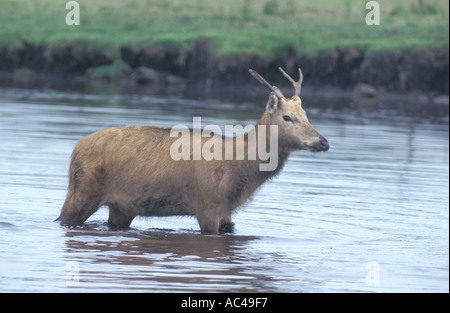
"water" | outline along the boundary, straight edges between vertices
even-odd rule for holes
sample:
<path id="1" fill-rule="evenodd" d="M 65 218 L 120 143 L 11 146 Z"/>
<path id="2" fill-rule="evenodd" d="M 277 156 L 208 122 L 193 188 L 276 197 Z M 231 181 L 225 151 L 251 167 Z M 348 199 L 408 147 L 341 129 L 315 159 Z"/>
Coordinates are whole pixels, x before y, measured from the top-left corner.
<path id="1" fill-rule="evenodd" d="M 345 113 L 334 110 L 308 108 L 310 122 L 330 141 L 331 149 L 327 153 L 313 154 L 305 151 L 294 153 L 280 175 L 263 186 L 248 205 L 234 216 L 235 233 L 217 236 L 200 235 L 197 221 L 191 217 L 136 218 L 128 231 L 110 231 L 106 225 L 107 209 L 102 207 L 83 227 L 69 228 L 52 221 L 58 216 L 66 194 L 68 165 L 72 148 L 78 139 L 101 128 L 119 125 L 151 124 L 169 126 L 181 123 L 192 124 L 192 115 L 201 116 L 204 124 L 254 124 L 263 112 L 264 102 L 234 104 L 220 101 L 200 101 L 171 97 L 120 95 L 101 95 L 52 91 L 23 90 L 2 88 L 0 96 L 0 292 L 84 292 L 117 291 L 168 292 L 449 292 L 449 142 L 448 123 L 417 122 L 414 118 L 403 118 L 386 115 Z"/>

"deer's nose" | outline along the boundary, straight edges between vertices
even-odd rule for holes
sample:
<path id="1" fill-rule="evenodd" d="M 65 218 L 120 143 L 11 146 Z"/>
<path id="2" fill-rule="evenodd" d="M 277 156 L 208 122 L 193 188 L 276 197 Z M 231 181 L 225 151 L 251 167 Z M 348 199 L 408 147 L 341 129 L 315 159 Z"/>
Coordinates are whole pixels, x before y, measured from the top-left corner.
<path id="1" fill-rule="evenodd" d="M 320 139 L 320 146 L 323 152 L 324 151 L 328 151 L 330 147 L 330 146 L 326 138 L 322 137 Z"/>

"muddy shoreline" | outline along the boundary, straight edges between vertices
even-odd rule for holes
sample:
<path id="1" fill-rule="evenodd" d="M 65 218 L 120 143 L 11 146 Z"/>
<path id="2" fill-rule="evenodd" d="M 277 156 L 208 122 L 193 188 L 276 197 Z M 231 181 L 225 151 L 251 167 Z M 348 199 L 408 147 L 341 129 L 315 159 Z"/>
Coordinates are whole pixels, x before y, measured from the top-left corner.
<path id="1" fill-rule="evenodd" d="M 398 92 L 424 92 L 445 95 L 449 94 L 449 46 L 434 50 L 426 48 L 404 52 L 376 52 L 368 53 L 359 49 L 336 49 L 320 52 L 313 56 L 302 55 L 292 47 L 281 49 L 272 58 L 265 58 L 253 53 L 229 57 L 220 57 L 215 55 L 207 39 L 199 38 L 190 50 L 184 52 L 163 45 L 138 49 L 127 47 L 121 47 L 119 59 L 110 57 L 103 51 L 69 45 L 57 47 L 33 44 L 25 42 L 19 48 L 0 47 L 0 72 L 3 76 L 12 75 L 14 79 L 24 80 L 43 75 L 57 79 L 71 79 L 80 80 L 88 79 L 103 80 L 107 82 L 128 81 L 139 84 L 158 84 L 186 87 L 214 88 L 218 86 L 229 85 L 237 86 L 248 83 L 249 79 L 247 69 L 252 68 L 264 74 L 274 84 L 284 84 L 284 79 L 277 71 L 277 66 L 282 66 L 289 72 L 294 72 L 297 66 L 301 66 L 308 86 L 331 87 L 349 90 L 362 83 L 377 89 Z"/>
<path id="2" fill-rule="evenodd" d="M 103 95 L 107 98 L 112 96 L 116 100 L 123 98 L 126 104 L 128 97 L 139 100 L 139 106 L 155 106 L 154 99 L 176 98 L 193 100 L 192 107 L 187 108 L 187 113 L 195 115 L 204 114 L 211 109 L 208 105 L 215 106 L 217 101 L 230 103 L 236 106 L 237 110 L 250 110 L 255 112 L 255 119 L 259 118 L 260 111 L 267 101 L 268 91 L 258 83 L 248 82 L 239 86 L 233 85 L 211 86 L 209 88 L 180 86 L 145 84 L 135 84 L 123 79 L 113 83 L 102 80 L 91 80 L 83 78 L 73 79 L 58 79 L 44 75 L 38 75 L 31 80 L 21 81 L 14 81 L 11 76 L 2 74 L 0 78 L 0 92 L 7 93 L 7 97 L 14 99 L 18 97 L 23 100 L 32 100 L 36 97 L 55 97 L 60 100 L 64 99 L 70 102 L 73 98 L 82 97 L 86 95 Z M 375 96 L 361 93 L 358 88 L 348 89 L 329 87 L 312 86 L 305 83 L 302 89 L 302 98 L 305 109 L 310 110 L 314 109 L 333 118 L 333 112 L 347 112 L 362 119 L 369 118 L 381 119 L 388 123 L 396 123 L 404 118 L 412 119 L 418 122 L 449 123 L 449 97 L 445 95 L 438 95 L 433 92 L 391 92 L 381 88 Z M 291 86 L 284 84 L 281 88 L 284 94 L 289 94 L 293 91 Z"/>
<path id="3" fill-rule="evenodd" d="M 233 58 L 221 58 L 212 53 L 207 39 L 198 39 L 192 49 L 181 56 L 181 52 L 164 46 L 149 47 L 137 50 L 125 47 L 121 48 L 119 63 L 99 52 L 70 46 L 55 48 L 25 43 L 18 49 L 0 48 L 0 86 L 18 88 L 68 90 L 85 92 L 102 93 L 106 90 L 121 94 L 176 96 L 195 99 L 215 99 L 234 102 L 264 101 L 267 95 L 257 81 L 252 79 L 247 70 L 252 67 L 261 73 L 273 84 L 290 94 L 291 86 L 276 69 L 281 63 L 288 72 L 296 73 L 295 67 L 301 65 L 305 78 L 301 96 L 308 103 L 321 109 L 361 109 L 365 111 L 390 110 L 402 115 L 428 117 L 448 120 L 449 110 L 449 49 L 413 51 L 401 54 L 383 52 L 367 54 L 360 50 L 347 50 L 337 49 L 320 53 L 313 57 L 300 55 L 291 47 L 279 51 L 272 59 L 266 59 L 254 54 L 239 55 Z"/>

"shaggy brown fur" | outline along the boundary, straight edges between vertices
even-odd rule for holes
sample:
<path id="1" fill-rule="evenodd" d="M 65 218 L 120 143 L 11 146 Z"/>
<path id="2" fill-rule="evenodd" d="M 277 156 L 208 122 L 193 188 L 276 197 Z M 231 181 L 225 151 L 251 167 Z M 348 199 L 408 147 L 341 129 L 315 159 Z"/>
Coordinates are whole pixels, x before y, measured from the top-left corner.
<path id="1" fill-rule="evenodd" d="M 170 128 L 143 126 L 119 127 L 103 129 L 85 137 L 76 144 L 71 157 L 68 192 L 58 220 L 62 223 L 72 225 L 81 224 L 103 205 L 107 205 L 109 209 L 108 225 L 113 228 L 127 228 L 136 216 L 154 216 L 193 215 L 197 218 L 202 232 L 215 234 L 232 231 L 233 225 L 231 219 L 233 211 L 244 204 L 261 185 L 280 171 L 292 150 L 305 149 L 316 152 L 328 150 L 329 146 L 325 138 L 318 134 L 309 123 L 298 96 L 294 96 L 290 99 L 280 98 L 273 91 L 269 98 L 266 111 L 252 132 L 256 132 L 256 138 L 260 137 L 258 125 L 265 125 L 268 132 L 270 125 L 278 125 L 278 164 L 274 171 L 260 171 L 259 165 L 262 161 L 258 157 L 254 160 L 225 160 L 225 156 L 220 160 L 172 160 L 169 147 L 179 138 L 170 137 Z M 209 140 L 220 140 L 224 156 L 226 140 L 235 142 L 239 137 L 225 138 L 216 136 L 213 139 L 201 136 L 202 146 Z M 249 149 L 256 149 L 248 140 L 249 134 L 244 134 L 244 150 L 247 157 Z M 189 135 L 192 150 L 193 132 Z M 288 115 L 289 121 L 285 120 Z"/>

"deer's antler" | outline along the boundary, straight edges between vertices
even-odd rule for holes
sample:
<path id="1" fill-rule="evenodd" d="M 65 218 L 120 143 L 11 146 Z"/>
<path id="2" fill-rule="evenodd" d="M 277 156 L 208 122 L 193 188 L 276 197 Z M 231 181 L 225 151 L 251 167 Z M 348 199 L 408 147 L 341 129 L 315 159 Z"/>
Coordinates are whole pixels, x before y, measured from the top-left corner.
<path id="1" fill-rule="evenodd" d="M 270 85 L 260 74 L 255 71 L 251 69 L 249 69 L 250 74 L 257 80 L 262 84 L 264 85 L 270 90 L 275 93 L 275 94 L 280 100 L 284 98 L 284 97 L 280 90 L 276 87 Z"/>
<path id="2" fill-rule="evenodd" d="M 294 81 L 280 66 L 279 68 L 280 72 L 291 82 L 295 90 L 295 96 L 300 96 L 301 91 L 301 87 L 303 79 L 303 75 L 301 70 L 299 67 L 299 81 Z"/>

